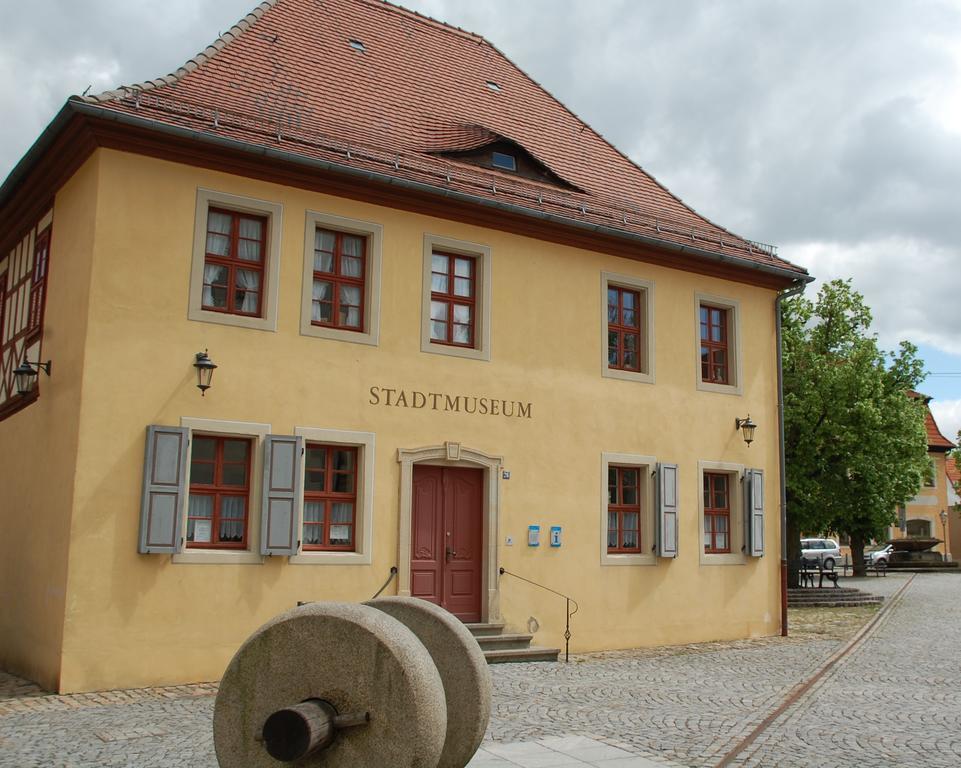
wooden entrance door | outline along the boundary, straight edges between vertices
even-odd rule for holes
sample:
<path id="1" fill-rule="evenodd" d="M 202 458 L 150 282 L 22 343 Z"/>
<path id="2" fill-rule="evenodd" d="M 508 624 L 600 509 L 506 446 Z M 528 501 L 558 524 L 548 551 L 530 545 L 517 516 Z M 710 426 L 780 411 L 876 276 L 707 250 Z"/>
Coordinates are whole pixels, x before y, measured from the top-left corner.
<path id="1" fill-rule="evenodd" d="M 439 605 L 467 623 L 481 621 L 483 471 L 479 469 L 415 465 L 413 469 L 412 512 L 411 594 Z"/>

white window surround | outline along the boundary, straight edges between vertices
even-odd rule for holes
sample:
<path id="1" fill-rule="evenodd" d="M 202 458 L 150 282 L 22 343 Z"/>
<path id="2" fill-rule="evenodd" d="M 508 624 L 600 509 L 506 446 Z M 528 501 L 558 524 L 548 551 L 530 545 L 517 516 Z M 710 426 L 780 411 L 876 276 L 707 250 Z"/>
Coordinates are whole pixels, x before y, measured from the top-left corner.
<path id="1" fill-rule="evenodd" d="M 654 319 L 654 281 L 626 275 L 602 271 L 601 276 L 601 370 L 604 377 L 651 384 L 655 383 L 655 336 L 653 327 Z M 635 372 L 608 367 L 608 302 L 607 293 L 609 285 L 636 290 L 640 293 L 642 305 L 640 311 L 642 325 L 640 330 L 641 348 L 640 353 L 641 371 Z"/>
<path id="2" fill-rule="evenodd" d="M 695 296 L 694 308 L 695 332 L 695 372 L 697 390 L 734 395 L 742 395 L 743 391 L 741 330 L 740 315 L 740 303 L 736 300 L 698 292 Z M 702 381 L 702 374 L 700 348 L 700 307 L 706 305 L 726 310 L 728 314 L 728 359 L 729 374 L 733 381 L 729 384 L 719 384 Z"/>
<path id="3" fill-rule="evenodd" d="M 199 188 L 197 192 L 192 262 L 190 276 L 188 319 L 266 331 L 277 331 L 280 262 L 281 258 L 282 212 L 281 204 Z M 224 208 L 229 210 L 260 215 L 268 217 L 264 275 L 265 284 L 262 288 L 263 317 L 251 317 L 207 310 L 202 308 L 203 280 L 206 246 L 206 235 L 208 211 L 211 206 Z"/>
<path id="4" fill-rule="evenodd" d="M 491 292 L 492 282 L 491 249 L 487 246 L 425 233 L 424 238 L 421 339 L 421 351 L 431 353 L 487 361 L 491 360 Z M 477 265 L 477 282 L 475 302 L 475 348 L 459 347 L 447 344 L 431 343 L 430 336 L 431 270 L 432 253 L 436 249 L 446 252 L 474 257 Z"/>
<path id="5" fill-rule="evenodd" d="M 303 493 L 302 489 L 295 503 L 296 525 L 301 549 L 298 554 L 288 557 L 289 562 L 295 564 L 326 565 L 370 565 L 372 561 L 373 525 L 373 500 L 375 437 L 374 433 L 302 427 L 296 427 L 293 434 L 303 437 L 305 442 L 350 446 L 359 448 L 360 458 L 358 463 L 357 506 L 355 513 L 355 551 L 302 551 L 303 510 Z M 305 455 L 301 455 L 302 477 Z"/>
<path id="6" fill-rule="evenodd" d="M 189 500 L 189 471 L 194 432 L 216 435 L 236 435 L 253 438 L 254 443 L 250 466 L 250 479 L 247 521 L 247 549 L 240 551 L 190 548 L 172 556 L 172 563 L 183 564 L 261 564 L 265 558 L 260 555 L 260 538 L 261 490 L 263 470 L 263 445 L 265 437 L 272 431 L 269 424 L 246 422 L 223 421 L 200 418 L 182 417 L 179 425 L 190 430 L 190 440 L 187 457 L 188 478 L 181 534 L 182 541 L 186 538 L 187 518 L 186 506 Z"/>
<path id="7" fill-rule="evenodd" d="M 616 565 L 657 565 L 657 558 L 654 551 L 655 539 L 655 483 L 651 476 L 657 465 L 656 457 L 626 453 L 602 452 L 601 456 L 600 555 L 601 566 Z M 611 466 L 637 467 L 640 471 L 641 493 L 641 540 L 642 552 L 636 554 L 622 553 L 609 553 L 607 549 L 608 537 L 608 471 Z"/>
<path id="8" fill-rule="evenodd" d="M 379 224 L 307 210 L 306 217 L 303 282 L 300 331 L 301 335 L 377 346 L 379 341 L 381 278 L 383 241 L 383 227 Z M 311 321 L 312 312 L 315 232 L 319 228 L 363 236 L 367 239 L 364 288 L 364 328 L 358 331 L 314 325 Z"/>
<path id="9" fill-rule="evenodd" d="M 697 477 L 698 519 L 698 536 L 697 543 L 701 565 L 744 565 L 751 559 L 743 549 L 745 545 L 743 480 L 745 467 L 741 464 L 712 461 L 699 461 Z M 703 480 L 705 472 L 730 475 L 729 490 L 730 518 L 729 526 L 731 553 L 705 553 L 704 548 L 704 503 Z"/>

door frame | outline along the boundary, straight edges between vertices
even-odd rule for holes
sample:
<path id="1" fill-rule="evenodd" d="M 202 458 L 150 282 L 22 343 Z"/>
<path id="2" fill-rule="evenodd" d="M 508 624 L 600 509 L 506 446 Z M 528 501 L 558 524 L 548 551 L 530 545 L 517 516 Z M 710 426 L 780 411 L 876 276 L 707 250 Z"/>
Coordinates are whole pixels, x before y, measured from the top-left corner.
<path id="1" fill-rule="evenodd" d="M 500 494 L 499 487 L 503 457 L 490 455 L 478 450 L 465 447 L 458 442 L 448 441 L 443 444 L 413 449 L 399 449 L 397 459 L 401 466 L 400 481 L 400 510 L 398 548 L 398 596 L 411 596 L 411 548 L 413 512 L 412 505 L 413 468 L 415 464 L 471 468 L 483 470 L 482 529 L 481 616 L 481 622 L 495 622 L 501 619 L 500 609 L 497 548 Z"/>

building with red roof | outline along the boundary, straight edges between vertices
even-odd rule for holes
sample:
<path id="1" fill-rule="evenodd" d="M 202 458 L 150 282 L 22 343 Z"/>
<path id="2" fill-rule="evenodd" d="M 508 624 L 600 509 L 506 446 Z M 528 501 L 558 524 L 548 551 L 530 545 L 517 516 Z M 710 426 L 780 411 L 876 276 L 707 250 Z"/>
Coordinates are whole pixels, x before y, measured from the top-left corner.
<path id="1" fill-rule="evenodd" d="M 891 538 L 938 538 L 943 541 L 934 549 L 949 557 L 961 552 L 961 520 L 950 513 L 955 493 L 951 475 L 953 460 L 947 454 L 957 446 L 942 434 L 928 406 L 932 398 L 921 393 L 910 391 L 909 396 L 923 401 L 925 408 L 925 422 L 931 471 L 918 495 L 898 511 L 898 525 L 891 528 Z"/>
<path id="2" fill-rule="evenodd" d="M 470 625 L 520 634 L 539 623 L 536 643 L 557 649 L 564 643 L 564 601 L 516 578 L 513 573 L 578 600 L 572 651 L 774 635 L 781 629 L 777 358 L 777 302 L 810 280 L 805 270 L 697 213 L 542 88 L 486 39 L 378 0 L 268 0 L 180 68 L 162 78 L 68 100 L 0 188 L 0 503 L 1 666 L 61 692 L 216 679 L 239 644 L 262 622 L 303 600 L 365 601 L 380 588 L 437 602 Z"/>

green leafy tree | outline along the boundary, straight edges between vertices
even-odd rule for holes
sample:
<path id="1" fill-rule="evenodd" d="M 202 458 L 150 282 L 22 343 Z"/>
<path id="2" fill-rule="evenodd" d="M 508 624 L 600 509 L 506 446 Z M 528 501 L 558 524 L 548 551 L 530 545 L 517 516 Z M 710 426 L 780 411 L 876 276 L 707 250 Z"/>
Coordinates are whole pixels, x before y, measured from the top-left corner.
<path id="1" fill-rule="evenodd" d="M 870 333 L 871 312 L 849 281 L 836 280 L 822 286 L 815 303 L 798 295 L 783 304 L 784 405 L 786 462 L 788 559 L 795 562 L 800 556 L 800 534 L 830 531 L 849 536 L 856 574 L 864 574 L 863 552 L 866 541 L 884 536 L 885 529 L 896 521 L 896 508 L 917 494 L 928 466 L 923 402 L 908 395 L 923 379 L 923 366 L 912 343 L 902 342 L 896 353 L 880 351 L 876 336 Z"/>

